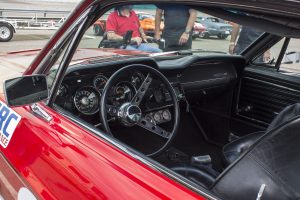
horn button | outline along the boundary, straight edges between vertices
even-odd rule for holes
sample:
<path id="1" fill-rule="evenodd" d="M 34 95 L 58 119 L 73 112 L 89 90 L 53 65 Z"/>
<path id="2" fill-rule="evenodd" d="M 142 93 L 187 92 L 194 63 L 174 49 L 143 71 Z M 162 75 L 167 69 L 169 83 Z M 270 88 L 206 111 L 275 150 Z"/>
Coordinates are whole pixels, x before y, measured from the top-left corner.
<path id="1" fill-rule="evenodd" d="M 131 126 L 137 123 L 141 120 L 142 115 L 141 108 L 140 110 L 139 106 L 131 104 L 132 103 L 124 103 L 120 108 L 118 112 L 118 117 L 120 118 L 124 125 L 129 126 Z"/>

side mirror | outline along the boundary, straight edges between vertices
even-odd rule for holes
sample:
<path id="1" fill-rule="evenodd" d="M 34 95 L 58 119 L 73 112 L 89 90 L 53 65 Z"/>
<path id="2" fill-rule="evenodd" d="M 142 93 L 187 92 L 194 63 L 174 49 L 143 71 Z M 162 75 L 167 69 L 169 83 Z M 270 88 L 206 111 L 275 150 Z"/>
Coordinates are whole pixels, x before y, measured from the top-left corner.
<path id="1" fill-rule="evenodd" d="M 33 75 L 31 76 L 26 76 L 10 79 L 5 81 L 4 84 L 4 88 L 7 104 L 10 106 L 21 106 L 30 104 L 38 102 L 47 99 L 49 95 L 46 77 L 45 75 Z"/>

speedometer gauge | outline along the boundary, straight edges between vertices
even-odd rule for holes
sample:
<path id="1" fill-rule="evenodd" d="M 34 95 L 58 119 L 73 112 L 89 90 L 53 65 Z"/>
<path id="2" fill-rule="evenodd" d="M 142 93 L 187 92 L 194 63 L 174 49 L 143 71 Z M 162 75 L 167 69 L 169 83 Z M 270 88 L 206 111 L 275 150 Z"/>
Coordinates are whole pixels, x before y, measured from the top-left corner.
<path id="1" fill-rule="evenodd" d="M 74 98 L 74 102 L 75 106 L 78 110 L 80 112 L 86 115 L 91 115 L 96 113 L 99 109 L 99 99 L 100 95 L 98 91 L 92 87 L 83 87 L 76 91 Z"/>
<path id="2" fill-rule="evenodd" d="M 105 86 L 108 79 L 104 76 L 103 75 L 99 75 L 95 77 L 93 83 L 94 87 L 99 91 L 102 91 Z"/>

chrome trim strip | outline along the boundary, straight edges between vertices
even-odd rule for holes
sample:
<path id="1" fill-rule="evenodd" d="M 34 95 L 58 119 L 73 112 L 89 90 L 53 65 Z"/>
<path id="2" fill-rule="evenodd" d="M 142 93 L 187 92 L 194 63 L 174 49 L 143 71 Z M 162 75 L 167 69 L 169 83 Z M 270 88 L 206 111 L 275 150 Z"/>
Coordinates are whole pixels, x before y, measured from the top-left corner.
<path id="1" fill-rule="evenodd" d="M 290 92 L 295 92 L 299 93 L 299 91 L 291 88 L 276 84 L 265 81 L 250 77 L 246 76 L 245 75 L 244 79 L 252 80 L 255 81 L 269 85 L 277 87 L 282 89 L 292 91 Z"/>
<path id="2" fill-rule="evenodd" d="M 35 103 L 30 106 L 32 110 L 35 114 L 39 116 L 48 122 L 49 122 L 53 119 L 52 116 L 51 116 L 37 104 Z"/>
<path id="3" fill-rule="evenodd" d="M 205 83 L 213 81 L 224 80 L 224 81 L 227 80 L 229 81 L 229 76 L 225 76 L 223 77 L 217 78 L 207 79 L 196 81 L 182 82 L 183 83 L 179 83 L 184 86 L 187 85 L 199 83 Z"/>

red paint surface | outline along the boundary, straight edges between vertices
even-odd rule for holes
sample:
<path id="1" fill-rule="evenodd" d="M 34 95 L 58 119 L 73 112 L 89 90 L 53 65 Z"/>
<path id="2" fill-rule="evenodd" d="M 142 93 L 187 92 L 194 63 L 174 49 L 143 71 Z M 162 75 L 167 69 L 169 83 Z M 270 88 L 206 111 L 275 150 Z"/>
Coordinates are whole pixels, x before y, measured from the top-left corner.
<path id="1" fill-rule="evenodd" d="M 2 154 L 0 154 L 0 170 L 1 168 L 0 175 L 0 193 L 2 197 L 6 200 L 15 199 L 17 199 L 18 193 L 21 187 L 29 187 L 25 185 L 20 177 L 16 172 L 10 165 Z"/>
<path id="2" fill-rule="evenodd" d="M 49 123 L 39 118 L 33 114 L 28 106 L 24 107 L 14 108 L 14 110 L 22 116 L 22 120 L 17 127 L 8 147 L 6 149 L 0 148 L 4 155 L 21 176 L 31 187 L 33 191 L 43 199 L 144 199 L 204 199 L 166 176 L 152 169 L 109 144 L 56 113 L 55 111 L 41 104 L 54 119 Z"/>
<path id="3" fill-rule="evenodd" d="M 53 110 L 42 104 L 40 105 L 53 117 L 53 121 L 47 122 L 32 113 L 31 109 L 27 106 L 15 108 L 14 109 L 22 118 L 16 129 L 6 150 L 0 146 L 0 150 L 19 176 L 30 189 L 41 199 L 69 199 L 73 200 L 78 199 L 145 199 L 204 199 L 190 190 L 121 151 L 82 128 L 76 124 L 58 114 Z M 46 54 L 56 43 L 66 30 L 94 1 L 92 0 L 84 0 L 70 16 L 66 22 L 52 38 L 42 51 L 41 50 L 29 68 L 25 71 L 24 75 L 29 75 L 33 73 Z M 105 52 L 110 53 L 127 54 L 128 52 L 120 50 L 106 50 Z M 32 55 L 38 51 L 29 51 L 22 54 Z M 80 60 L 84 60 L 84 55 L 82 58 L 76 57 Z M 16 55 L 19 53 L 15 52 L 11 55 Z M 20 186 L 15 185 L 16 188 Z"/>

